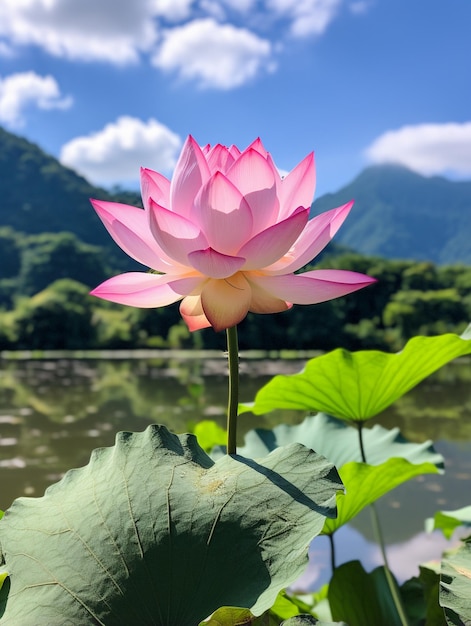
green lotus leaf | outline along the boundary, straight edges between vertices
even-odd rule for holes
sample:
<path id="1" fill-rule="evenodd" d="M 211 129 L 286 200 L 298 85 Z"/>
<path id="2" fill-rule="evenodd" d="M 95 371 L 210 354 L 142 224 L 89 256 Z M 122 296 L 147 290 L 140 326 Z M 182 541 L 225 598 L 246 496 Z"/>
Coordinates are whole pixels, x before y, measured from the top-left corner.
<path id="1" fill-rule="evenodd" d="M 227 440 L 227 431 L 216 422 L 212 420 L 203 420 L 195 424 L 192 430 L 197 439 L 200 446 L 206 451 L 212 450 L 214 446 L 224 446 Z"/>
<path id="2" fill-rule="evenodd" d="M 429 533 L 437 529 L 442 531 L 443 535 L 449 540 L 457 527 L 465 526 L 467 527 L 471 526 L 471 506 L 461 508 L 451 511 L 442 511 L 436 512 L 433 518 L 428 518 L 425 523 L 426 529 Z"/>
<path id="3" fill-rule="evenodd" d="M 11 583 L 10 579 L 7 573 L 3 571 L 0 575 L 1 582 L 0 593 L 0 607 L 5 605 L 8 598 L 10 589 Z M 0 617 L 2 616 L 3 611 L 4 610 L 0 608 Z"/>
<path id="4" fill-rule="evenodd" d="M 237 449 L 241 455 L 253 458 L 261 457 L 281 446 L 296 442 L 301 443 L 326 457 L 338 468 L 348 462 L 362 460 L 358 439 L 358 429 L 328 415 L 320 413 L 306 418 L 301 424 L 295 425 L 280 424 L 272 430 L 264 429 L 254 429 L 245 434 L 245 445 Z M 366 458 L 370 465 L 380 464 L 393 457 L 402 457 L 415 464 L 431 463 L 443 470 L 443 457 L 436 452 L 430 440 L 420 444 L 408 442 L 400 433 L 398 428 L 386 429 L 378 424 L 370 428 L 363 427 L 362 434 Z"/>
<path id="5" fill-rule="evenodd" d="M 300 614 L 305 614 L 310 613 L 312 607 L 295 594 L 289 596 L 284 589 L 278 595 L 276 600 L 269 611 L 271 615 L 277 617 L 278 621 L 299 615 Z"/>
<path id="6" fill-rule="evenodd" d="M 255 616 L 247 609 L 243 609 L 235 607 L 222 607 L 215 612 L 208 620 L 201 622 L 199 626 L 280 626 L 280 619 L 269 610 L 260 616 Z"/>
<path id="7" fill-rule="evenodd" d="M 235 625 L 240 626 L 258 626 L 257 622 L 261 625 L 269 624 L 269 622 L 264 619 L 266 617 L 257 618 L 247 609 L 235 607 L 222 607 L 216 611 L 209 619 L 200 623 L 200 626 L 231 626 Z"/>
<path id="8" fill-rule="evenodd" d="M 350 561 L 336 568 L 329 586 L 328 596 L 333 618 L 339 620 L 345 620 L 349 626 L 401 626 L 401 622 L 392 600 L 383 567 L 379 567 L 368 574 L 359 561 Z"/>
<path id="9" fill-rule="evenodd" d="M 292 617 L 287 620 L 282 622 L 280 626 L 345 626 L 349 626 L 344 622 L 330 622 L 320 621 L 311 615 L 300 615 Z"/>
<path id="10" fill-rule="evenodd" d="M 244 606 L 259 616 L 273 604 L 280 589 L 294 582 L 308 562 L 307 549 L 312 538 L 321 531 L 325 517 L 335 515 L 335 495 L 342 487 L 335 469 L 327 460 L 300 444 L 280 448 L 260 461 L 227 455 L 214 463 L 199 446 L 194 435 L 173 435 L 164 426 L 151 426 L 142 433 L 118 433 L 114 447 L 95 450 L 87 467 L 69 471 L 60 482 L 50 487 L 42 498 L 18 498 L 0 521 L 0 543 L 11 586 L 6 602 L 0 608 L 4 624 L 33 624 L 37 626 L 83 625 L 92 623 L 119 626 L 139 624 L 194 626 L 221 606 Z"/>
<path id="11" fill-rule="evenodd" d="M 254 403 L 240 405 L 239 413 L 250 411 L 256 414 L 263 414 L 276 409 L 292 409 L 313 412 L 321 411 L 345 420 L 364 421 L 377 415 L 424 379 L 453 359 L 471 353 L 471 324 L 463 335 L 449 334 L 433 337 L 416 337 L 409 340 L 402 351 L 394 354 L 373 350 L 351 352 L 344 349 L 338 349 L 308 361 L 303 371 L 297 374 L 276 376 L 257 392 Z"/>
<path id="12" fill-rule="evenodd" d="M 446 626 L 446 622 L 444 612 L 438 603 L 440 577 L 438 572 L 424 565 L 419 566 L 419 575 L 408 580 L 403 583 L 400 590 L 404 607 L 407 613 L 412 619 L 413 624 L 421 624 L 433 626 Z"/>
<path id="13" fill-rule="evenodd" d="M 442 560 L 441 569 L 440 594 L 439 604 L 444 608 L 448 624 L 464 625 L 471 624 L 471 541 L 466 541 L 455 553 L 450 553 Z"/>
<path id="14" fill-rule="evenodd" d="M 326 519 L 322 533 L 330 535 L 357 515 L 362 509 L 371 504 L 399 485 L 419 475 L 438 473 L 437 467 L 431 463 L 415 464 L 401 458 L 391 458 L 384 463 L 374 466 L 362 463 L 352 462 L 346 464 L 339 468 L 339 473 L 346 490 L 345 494 L 339 494 L 337 501 L 338 514 L 336 519 Z"/>

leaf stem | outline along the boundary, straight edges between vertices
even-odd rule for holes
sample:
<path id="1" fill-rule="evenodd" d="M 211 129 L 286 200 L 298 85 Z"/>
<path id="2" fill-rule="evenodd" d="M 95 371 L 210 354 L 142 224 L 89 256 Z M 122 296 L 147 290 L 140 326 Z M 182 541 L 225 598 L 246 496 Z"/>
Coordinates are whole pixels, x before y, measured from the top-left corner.
<path id="1" fill-rule="evenodd" d="M 239 362 L 238 343 L 237 326 L 226 329 L 229 373 L 229 387 L 227 417 L 227 455 L 236 454 L 237 436 L 237 419 L 239 396 Z"/>
<path id="2" fill-rule="evenodd" d="M 364 445 L 363 438 L 363 430 L 364 422 L 362 421 L 358 421 L 360 422 L 356 422 L 358 427 L 358 429 L 359 443 L 361 456 L 363 463 L 367 463 Z"/>
<path id="3" fill-rule="evenodd" d="M 399 591 L 392 575 L 388 562 L 386 552 L 384 539 L 377 510 L 373 502 L 370 507 L 372 524 L 377 543 L 380 549 L 383 560 L 385 574 L 392 598 L 402 625 L 403 626 L 409 626 L 408 620 Z M 367 464 L 367 462 L 363 438 L 363 431 L 364 421 L 357 422 L 359 439 L 359 443 L 362 461 Z"/>
<path id="4" fill-rule="evenodd" d="M 330 548 L 331 564 L 332 575 L 334 574 L 336 567 L 336 557 L 335 548 L 334 537 L 334 533 L 329 533 L 328 536 L 330 544 Z"/>

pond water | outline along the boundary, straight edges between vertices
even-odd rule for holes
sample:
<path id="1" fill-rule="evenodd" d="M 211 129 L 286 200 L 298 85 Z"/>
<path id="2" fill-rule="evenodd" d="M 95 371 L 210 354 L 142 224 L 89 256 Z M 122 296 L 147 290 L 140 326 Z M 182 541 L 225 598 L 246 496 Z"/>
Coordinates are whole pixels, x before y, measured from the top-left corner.
<path id="1" fill-rule="evenodd" d="M 113 445 L 116 432 L 122 430 L 144 430 L 149 423 L 162 423 L 178 434 L 187 431 L 200 419 L 213 419 L 224 427 L 227 392 L 226 362 L 223 355 L 205 354 L 203 359 L 188 355 L 164 354 L 152 357 L 100 359 L 59 357 L 42 359 L 0 360 L 0 508 L 5 509 L 19 496 L 41 496 L 47 486 L 60 479 L 67 469 L 86 464 L 93 448 Z M 447 366 L 412 391 L 379 417 L 376 421 L 389 428 L 397 426 L 408 439 L 419 442 L 432 438 L 436 448 L 445 458 L 446 474 L 423 477 L 408 482 L 380 500 L 378 508 L 391 566 L 399 580 L 417 574 L 417 563 L 438 558 L 448 544 L 437 532 L 431 535 L 424 532 L 424 520 L 438 510 L 450 510 L 471 504 L 471 364 L 463 359 Z M 380 552 L 375 544 L 369 514 L 366 510 L 335 535 L 338 563 L 360 557 L 367 570 L 381 563 Z M 252 401 L 257 390 L 275 374 L 299 372 L 307 358 L 262 359 L 241 356 L 241 401 Z M 306 589 L 317 588 L 330 577 L 329 550 L 326 538 L 319 537 L 312 544 L 310 565 L 296 586 Z M 243 433 L 254 427 L 271 428 L 280 422 L 299 423 L 306 415 L 293 411 L 278 411 L 264 416 L 241 415 L 239 425 L 239 443 L 243 443 Z"/>

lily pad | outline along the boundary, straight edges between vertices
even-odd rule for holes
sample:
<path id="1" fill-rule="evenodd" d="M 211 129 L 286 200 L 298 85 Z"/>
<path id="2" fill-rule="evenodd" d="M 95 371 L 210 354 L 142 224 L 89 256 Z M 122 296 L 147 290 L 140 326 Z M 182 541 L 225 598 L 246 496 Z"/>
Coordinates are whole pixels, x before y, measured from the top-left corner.
<path id="1" fill-rule="evenodd" d="M 337 468 L 351 461 L 362 461 L 358 440 L 358 433 L 357 429 L 328 415 L 321 413 L 307 418 L 299 425 L 278 425 L 273 430 L 263 429 L 254 429 L 245 434 L 245 445 L 237 450 L 240 454 L 253 458 L 261 457 L 281 446 L 296 442 L 301 443 L 329 459 Z M 378 424 L 370 428 L 363 428 L 362 433 L 365 451 L 368 464 L 375 465 L 383 463 L 392 457 L 404 458 L 415 464 L 432 463 L 441 471 L 443 467 L 443 457 L 436 452 L 430 440 L 420 444 L 408 442 L 400 433 L 398 428 L 386 429 Z"/>
<path id="2" fill-rule="evenodd" d="M 200 446 L 206 451 L 212 450 L 214 446 L 224 446 L 227 440 L 227 431 L 214 421 L 212 420 L 203 420 L 195 424 L 192 430 L 196 437 Z"/>
<path id="3" fill-rule="evenodd" d="M 322 530 L 325 517 L 335 515 L 335 495 L 342 487 L 335 468 L 326 459 L 298 443 L 279 449 L 260 461 L 227 455 L 214 463 L 198 445 L 194 435 L 172 435 L 164 426 L 151 426 L 142 433 L 119 433 L 114 447 L 95 450 L 87 467 L 69 471 L 60 482 L 50 487 L 42 498 L 18 498 L 0 521 L 0 543 L 12 586 L 0 614 L 4 613 L 2 623 L 52 625 L 101 623 L 110 626 L 141 624 L 193 626 L 222 606 L 248 607 L 254 615 L 261 615 L 275 600 L 280 589 L 290 585 L 303 571 L 308 561 L 307 550 L 310 541 Z"/>
<path id="4" fill-rule="evenodd" d="M 468 541 L 455 552 L 447 555 L 442 562 L 440 588 L 440 604 L 444 609 L 448 624 L 466 625 L 471 624 L 471 541 Z"/>
<path id="5" fill-rule="evenodd" d="M 336 568 L 329 586 L 328 595 L 333 618 L 339 620 L 345 620 L 349 626 L 401 626 L 401 621 L 394 606 L 385 576 L 383 567 L 377 568 L 370 573 L 366 572 L 359 561 L 351 561 Z"/>
<path id="6" fill-rule="evenodd" d="M 261 617 L 255 617 L 249 610 L 236 607 L 222 607 L 215 612 L 208 620 L 201 622 L 199 626 L 279 626 L 274 621 L 270 622 L 268 616 L 264 615 Z"/>
<path id="7" fill-rule="evenodd" d="M 310 615 L 304 614 L 306 615 L 299 615 L 282 622 L 280 626 L 349 626 L 344 622 L 330 622 L 320 621 L 314 617 Z"/>
<path id="8" fill-rule="evenodd" d="M 337 499 L 338 513 L 336 519 L 326 519 L 322 534 L 331 535 L 343 525 L 347 523 L 364 508 L 372 503 L 401 484 L 419 475 L 437 473 L 437 467 L 431 463 L 414 464 L 402 458 L 391 458 L 384 463 L 374 466 L 362 463 L 353 462 L 347 463 L 339 468 L 339 473 L 346 490 L 345 494 L 340 494 Z"/>
<path id="9" fill-rule="evenodd" d="M 433 337 L 416 337 L 409 340 L 402 351 L 394 354 L 373 350 L 351 352 L 344 349 L 338 349 L 310 360 L 303 371 L 297 374 L 276 376 L 257 392 L 254 403 L 240 404 L 239 413 L 250 411 L 259 415 L 278 409 L 290 409 L 314 412 L 321 411 L 345 420 L 364 421 L 377 415 L 424 379 L 453 359 L 471 353 L 471 324 L 463 335 L 449 334 Z"/>
<path id="10" fill-rule="evenodd" d="M 455 529 L 462 526 L 471 527 L 471 506 L 461 508 L 451 511 L 442 511 L 436 512 L 433 518 L 427 518 L 425 525 L 427 532 L 431 532 L 434 530 L 441 530 L 444 536 L 448 539 L 450 539 Z"/>
<path id="11" fill-rule="evenodd" d="M 433 626 L 447 626 L 444 613 L 438 602 L 440 577 L 438 572 L 423 565 L 419 567 L 419 576 L 414 577 L 404 582 L 401 588 L 401 595 L 404 607 L 413 624 L 423 624 Z"/>

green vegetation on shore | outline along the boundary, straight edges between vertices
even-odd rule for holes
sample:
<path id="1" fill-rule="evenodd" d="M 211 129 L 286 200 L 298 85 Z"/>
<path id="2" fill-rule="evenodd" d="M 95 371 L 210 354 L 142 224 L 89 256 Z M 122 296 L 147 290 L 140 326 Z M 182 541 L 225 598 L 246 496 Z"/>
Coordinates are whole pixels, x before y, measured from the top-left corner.
<path id="1" fill-rule="evenodd" d="M 32 235 L 19 238 L 12 229 L 4 228 L 0 230 L 0 245 L 9 252 L 0 280 L 0 350 L 182 348 L 225 349 L 225 335 L 209 329 L 191 335 L 178 314 L 178 304 L 160 309 L 137 309 L 112 304 L 90 296 L 88 291 L 117 268 L 109 268 L 109 259 L 102 248 L 83 243 L 70 233 Z M 471 267 L 463 265 L 437 266 L 429 262 L 391 260 L 338 251 L 334 249 L 334 253 L 324 256 L 316 267 L 342 268 L 365 273 L 378 278 L 378 283 L 362 291 L 343 298 L 312 306 L 298 306 L 285 313 L 277 315 L 249 315 L 240 326 L 241 349 L 330 350 L 340 346 L 353 350 L 363 348 L 399 350 L 407 339 L 417 334 L 428 335 L 450 332 L 461 333 L 471 318 Z"/>

